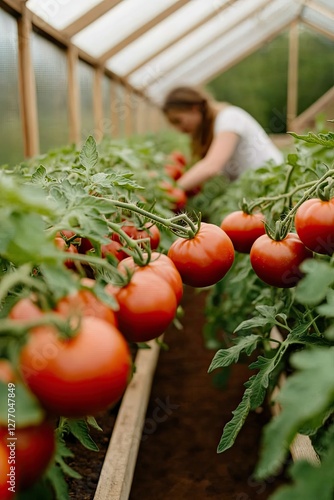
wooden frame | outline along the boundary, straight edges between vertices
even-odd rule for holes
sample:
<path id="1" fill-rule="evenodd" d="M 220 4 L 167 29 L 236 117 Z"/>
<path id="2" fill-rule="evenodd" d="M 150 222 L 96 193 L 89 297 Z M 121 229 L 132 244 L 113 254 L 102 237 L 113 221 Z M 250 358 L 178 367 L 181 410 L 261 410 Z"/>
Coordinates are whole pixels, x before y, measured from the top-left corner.
<path id="1" fill-rule="evenodd" d="M 290 129 L 291 127 L 291 122 L 296 118 L 298 110 L 298 72 L 299 50 L 299 25 L 298 21 L 294 21 L 290 26 L 289 39 L 289 47 L 288 70 L 287 104 L 287 128 Z"/>
<path id="2" fill-rule="evenodd" d="M 229 26 L 224 30 L 205 43 L 201 46 L 201 50 L 202 50 L 208 47 L 214 42 L 218 40 L 227 34 L 232 30 L 250 18 L 256 15 L 260 12 L 266 7 L 270 4 L 271 0 L 264 0 L 260 5 L 251 12 L 237 20 Z M 170 67 L 168 69 L 165 73 L 159 73 L 158 79 L 159 79 L 176 68 L 184 62 L 189 58 L 196 54 L 196 48 L 193 53 L 185 57 Z M 155 82 L 157 78 L 156 79 L 149 80 L 149 82 L 141 89 L 144 90 Z"/>
<path id="3" fill-rule="evenodd" d="M 78 79 L 77 74 L 78 57 L 78 53 L 77 48 L 70 44 L 67 51 L 68 71 L 68 104 L 69 116 L 70 138 L 70 142 L 76 144 L 80 144 L 80 114 L 79 91 Z"/>
<path id="4" fill-rule="evenodd" d="M 38 118 L 37 101 L 35 80 L 30 45 L 32 27 L 29 10 L 22 4 L 21 16 L 18 20 L 18 43 L 19 65 L 19 72 L 18 76 L 19 80 L 20 107 L 21 111 L 23 130 L 24 152 L 26 157 L 36 156 L 39 152 L 39 141 Z"/>
<path id="5" fill-rule="evenodd" d="M 121 0 L 103 0 L 98 4 L 62 30 L 62 32 L 65 36 L 72 37 L 98 19 L 121 2 Z"/>
<path id="6" fill-rule="evenodd" d="M 180 35 L 178 36 L 170 42 L 154 53 L 146 58 L 141 63 L 137 65 L 130 71 L 125 75 L 125 79 L 146 64 L 166 50 L 168 48 L 174 45 L 190 34 L 196 30 L 226 9 L 232 6 L 237 0 L 231 0 L 231 1 L 218 7 L 209 14 L 202 19 L 191 27 L 186 30 Z"/>
<path id="7" fill-rule="evenodd" d="M 145 33 L 150 29 L 180 8 L 190 0 L 179 0 L 140 27 L 124 39 L 104 53 L 98 59 L 101 64 L 103 64 L 109 59 L 128 45 Z"/>
<path id="8" fill-rule="evenodd" d="M 150 341 L 151 350 L 139 350 L 135 360 L 136 372 L 123 397 L 104 462 L 95 494 L 94 500 L 127 500 L 129 496 L 144 424 L 151 388 L 160 350 L 157 342 Z"/>

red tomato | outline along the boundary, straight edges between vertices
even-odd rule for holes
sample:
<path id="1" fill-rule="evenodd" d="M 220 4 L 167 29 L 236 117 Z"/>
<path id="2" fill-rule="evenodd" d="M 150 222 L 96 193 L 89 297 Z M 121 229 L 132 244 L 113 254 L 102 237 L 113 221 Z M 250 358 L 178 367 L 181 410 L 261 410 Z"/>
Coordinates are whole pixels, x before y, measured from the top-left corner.
<path id="1" fill-rule="evenodd" d="M 182 176 L 183 172 L 183 167 L 179 164 L 168 164 L 164 166 L 164 170 L 167 175 L 171 178 L 175 180 L 179 179 Z"/>
<path id="2" fill-rule="evenodd" d="M 101 245 L 101 254 L 104 259 L 108 255 L 112 255 L 116 257 L 119 262 L 128 256 L 122 249 L 122 245 L 118 242 L 113 240 L 110 240 L 109 244 Z"/>
<path id="3" fill-rule="evenodd" d="M 170 156 L 176 162 L 183 166 L 184 166 L 187 164 L 187 160 L 185 156 L 182 152 L 178 151 L 173 151 Z"/>
<path id="4" fill-rule="evenodd" d="M 7 462 L 11 461 L 10 454 L 10 448 L 6 447 L 8 443 L 0 439 L 0 496 L 1 500 L 10 500 L 15 498 L 15 494 L 18 490 L 18 473 L 17 468 L 15 464 L 10 464 Z M 9 490 L 9 488 L 13 488 L 13 491 Z"/>
<path id="5" fill-rule="evenodd" d="M 73 244 L 67 245 L 64 239 L 56 237 L 54 241 L 56 246 L 61 250 L 63 250 L 69 253 L 75 254 L 79 253 L 77 249 Z M 64 263 L 67 268 L 71 269 L 75 269 L 75 263 L 70 259 L 66 259 Z"/>
<path id="6" fill-rule="evenodd" d="M 222 222 L 220 227 L 225 231 L 232 241 L 235 250 L 242 253 L 249 253 L 253 243 L 259 237 L 265 233 L 265 227 L 263 222 L 264 218 L 263 214 L 259 213 L 253 214 L 248 214 L 242 211 L 235 211 L 226 216 Z"/>
<path id="7" fill-rule="evenodd" d="M 88 251 L 93 249 L 94 248 L 93 245 L 89 239 L 87 238 L 82 237 L 81 240 L 80 244 L 78 249 L 81 254 L 86 254 Z"/>
<path id="8" fill-rule="evenodd" d="M 80 290 L 75 293 L 59 300 L 55 309 L 59 313 L 64 317 L 75 316 L 90 316 L 99 318 L 117 327 L 117 321 L 115 313 L 109 306 L 98 299 L 93 293 L 88 290 Z M 85 286 L 93 287 L 95 281 L 87 278 L 82 281 Z"/>
<path id="9" fill-rule="evenodd" d="M 19 485 L 19 489 L 24 489 L 30 486 L 38 480 L 43 474 L 47 468 L 53 456 L 55 449 L 55 434 L 53 426 L 48 422 L 45 421 L 38 425 L 20 428 L 16 427 L 15 432 L 15 440 L 13 440 L 13 453 L 15 457 L 16 470 L 18 471 Z M 8 440 L 8 433 L 6 428 L 0 428 L 0 440 L 5 445 L 11 443 Z"/>
<path id="10" fill-rule="evenodd" d="M 156 225 L 150 222 L 149 222 L 145 224 L 146 230 L 144 231 L 140 231 L 140 233 L 144 233 L 144 236 L 141 237 L 149 237 L 150 239 L 150 245 L 152 250 L 154 250 L 158 248 L 160 241 L 160 231 Z"/>
<path id="11" fill-rule="evenodd" d="M 11 310 L 9 314 L 9 319 L 20 321 L 24 321 L 36 319 L 42 317 L 43 313 L 39 308 L 30 298 L 23 298 L 16 303 Z"/>
<path id="12" fill-rule="evenodd" d="M 185 208 L 187 202 L 187 198 L 186 194 L 184 190 L 167 182 L 162 182 L 161 185 L 162 189 L 166 191 L 168 196 L 171 200 L 173 203 L 173 210 L 177 212 L 180 211 Z"/>
<path id="13" fill-rule="evenodd" d="M 5 359 L 1 358 L 3 359 L 0 359 L 0 381 L 6 383 L 7 385 L 10 381 L 11 382 L 15 381 L 16 377 L 12 366 L 9 360 Z"/>
<path id="14" fill-rule="evenodd" d="M 140 272 L 135 272 L 129 284 L 126 286 L 115 291 L 115 287 L 110 287 L 111 292 L 115 294 L 115 297 L 119 305 L 119 309 L 116 313 L 119 325 L 119 329 L 128 340 L 134 342 L 145 342 L 161 335 L 172 321 L 176 313 L 177 307 L 176 296 L 172 288 L 167 281 L 153 274 L 152 270 L 146 270 L 144 269 Z"/>
<path id="15" fill-rule="evenodd" d="M 78 333 L 74 338 L 63 340 L 59 338 L 58 333 L 52 326 L 45 326 L 32 329 L 27 343 L 23 348 L 20 355 L 20 369 L 23 379 L 45 409 L 53 414 L 71 417 L 80 417 L 88 415 L 93 415 L 118 401 L 124 392 L 131 373 L 131 358 L 128 346 L 124 338 L 116 328 L 102 319 L 91 317 L 83 317 Z"/>
<path id="16" fill-rule="evenodd" d="M 202 223 L 198 232 L 193 239 L 178 238 L 171 246 L 168 252 L 168 255 L 174 263 L 180 274 L 184 283 L 196 287 L 202 287 L 209 286 L 214 284 L 224 277 L 232 265 L 234 260 L 234 250 L 233 245 L 230 239 L 222 229 L 215 225 L 206 223 Z"/>
<path id="17" fill-rule="evenodd" d="M 168 282 L 174 291 L 177 300 L 177 304 L 179 304 L 182 298 L 183 294 L 183 285 L 181 277 L 179 273 L 171 259 L 165 255 L 157 252 L 152 252 L 151 256 L 151 260 L 148 265 L 141 267 L 137 266 L 134 261 L 132 257 L 125 259 L 119 264 L 118 269 L 122 272 L 126 267 L 130 270 L 134 270 L 138 272 L 145 270 L 151 270 L 154 274 L 159 276 Z M 144 258 L 146 255 L 144 253 Z"/>
<path id="18" fill-rule="evenodd" d="M 332 255 L 334 252 L 334 197 L 330 201 L 323 201 L 319 199 L 311 199 L 304 202 L 297 210 L 295 217 L 295 226 L 299 237 L 306 247 L 317 253 Z"/>
<path id="19" fill-rule="evenodd" d="M 306 259 L 312 257 L 312 253 L 306 248 L 299 238 L 297 234 L 289 233 L 284 239 L 279 241 L 273 240 L 266 234 L 259 237 L 254 243 L 250 252 L 250 262 L 255 272 L 260 279 L 269 285 L 281 288 L 289 288 L 295 286 L 302 276 L 299 266 Z"/>

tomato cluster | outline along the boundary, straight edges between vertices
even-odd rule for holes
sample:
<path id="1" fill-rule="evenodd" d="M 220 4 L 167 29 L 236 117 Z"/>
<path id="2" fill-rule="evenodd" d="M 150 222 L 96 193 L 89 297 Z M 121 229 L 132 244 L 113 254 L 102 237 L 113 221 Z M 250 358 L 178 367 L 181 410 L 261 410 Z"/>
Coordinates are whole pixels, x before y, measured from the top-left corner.
<path id="1" fill-rule="evenodd" d="M 290 232 L 282 238 L 275 239 L 266 234 L 264 223 L 264 215 L 260 213 L 251 214 L 240 211 L 230 213 L 221 223 L 221 227 L 230 237 L 236 251 L 244 253 L 250 253 L 250 262 L 255 272 L 260 279 L 271 286 L 285 288 L 294 287 L 303 276 L 299 266 L 304 260 L 313 257 L 313 253 L 332 255 L 334 251 L 334 198 L 327 200 L 312 198 L 301 203 L 296 210 L 294 221 L 296 233 Z"/>

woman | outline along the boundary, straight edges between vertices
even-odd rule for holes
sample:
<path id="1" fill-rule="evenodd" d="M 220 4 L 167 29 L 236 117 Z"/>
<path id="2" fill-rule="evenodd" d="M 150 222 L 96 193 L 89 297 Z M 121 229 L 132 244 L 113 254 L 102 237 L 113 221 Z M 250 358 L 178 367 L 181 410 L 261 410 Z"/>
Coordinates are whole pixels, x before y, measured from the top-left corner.
<path id="1" fill-rule="evenodd" d="M 220 173 L 224 173 L 230 180 L 235 180 L 246 168 L 258 168 L 270 159 L 277 164 L 283 163 L 283 156 L 257 121 L 241 108 L 224 103 L 219 103 L 209 100 L 205 94 L 190 87 L 178 87 L 169 92 L 163 105 L 163 111 L 169 122 L 182 132 L 191 135 L 192 157 L 199 160 L 178 180 L 178 185 L 186 191 L 192 190 L 210 178 Z"/>

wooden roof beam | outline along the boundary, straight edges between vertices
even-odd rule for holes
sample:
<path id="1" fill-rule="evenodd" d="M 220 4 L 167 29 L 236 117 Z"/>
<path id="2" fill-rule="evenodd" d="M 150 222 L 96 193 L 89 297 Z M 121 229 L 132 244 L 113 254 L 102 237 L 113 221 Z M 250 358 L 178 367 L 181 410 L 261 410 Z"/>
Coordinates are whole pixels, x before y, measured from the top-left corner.
<path id="1" fill-rule="evenodd" d="M 87 12 L 74 21 L 72 23 L 62 30 L 63 34 L 71 38 L 72 37 L 98 19 L 109 11 L 121 2 L 121 0 L 104 0 L 98 4 Z"/>
<path id="2" fill-rule="evenodd" d="M 220 6 L 215 9 L 213 9 L 211 13 L 206 16 L 198 22 L 191 27 L 186 30 L 181 34 L 152 54 L 139 63 L 133 68 L 125 76 L 126 78 L 166 50 L 168 48 L 174 45 L 184 38 L 221 13 L 221 12 L 230 7 L 239 0 L 230 0 L 229 2 Z"/>
<path id="3" fill-rule="evenodd" d="M 105 64 L 105 62 L 128 45 L 137 39 L 149 30 L 186 4 L 189 0 L 179 0 L 176 2 L 140 27 L 118 43 L 112 47 L 99 57 L 99 61 L 101 64 Z"/>

